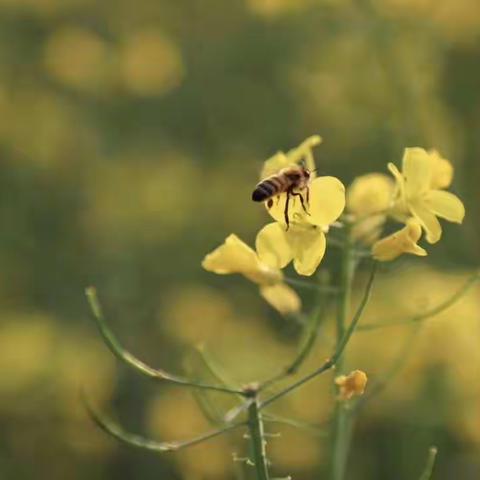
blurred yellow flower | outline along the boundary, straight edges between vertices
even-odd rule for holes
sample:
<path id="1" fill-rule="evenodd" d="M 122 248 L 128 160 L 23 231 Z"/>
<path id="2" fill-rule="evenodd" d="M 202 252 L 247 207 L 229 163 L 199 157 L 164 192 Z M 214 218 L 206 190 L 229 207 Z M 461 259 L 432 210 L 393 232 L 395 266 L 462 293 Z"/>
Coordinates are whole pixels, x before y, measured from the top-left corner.
<path id="1" fill-rule="evenodd" d="M 308 208 L 308 213 L 306 213 L 297 197 L 291 195 L 288 213 L 291 225 L 286 229 L 284 213 L 288 194 L 281 194 L 278 199 L 274 200 L 268 211 L 277 222 L 265 226 L 259 233 L 257 237 L 257 251 L 261 260 L 271 266 L 276 265 L 280 268 L 284 268 L 293 259 L 295 269 L 299 274 L 308 276 L 313 274 L 323 258 L 326 247 L 326 240 L 325 233 L 331 224 L 338 219 L 345 207 L 345 188 L 337 178 L 324 176 L 314 179 L 310 185 Z"/>
<path id="2" fill-rule="evenodd" d="M 311 173 L 311 178 L 315 177 L 315 164 L 312 151 L 313 147 L 317 146 L 322 142 L 322 138 L 317 135 L 309 137 L 297 147 L 292 149 L 286 153 L 280 151 L 275 154 L 264 162 L 263 168 L 261 172 L 260 178 L 263 179 L 276 173 L 286 167 L 304 162 L 305 166 Z"/>
<path id="3" fill-rule="evenodd" d="M 402 163 L 402 172 L 399 171 L 395 165 L 389 163 L 388 168 L 394 176 L 397 184 L 398 192 L 393 211 L 397 217 L 407 217 L 411 214 L 419 221 L 426 233 L 426 238 L 429 243 L 437 243 L 441 237 L 442 231 L 437 216 L 456 223 L 462 223 L 465 213 L 464 206 L 460 199 L 452 193 L 442 190 L 450 185 L 453 174 L 453 169 L 448 161 L 444 159 L 435 151 L 428 152 L 422 148 L 406 148 Z"/>
<path id="4" fill-rule="evenodd" d="M 363 394 L 365 390 L 368 378 L 365 372 L 358 370 L 353 370 L 350 374 L 346 375 L 341 375 L 335 378 L 335 384 L 337 385 L 339 392 L 339 400 L 348 400 L 355 396 L 359 396 Z"/>
<path id="5" fill-rule="evenodd" d="M 414 218 L 408 219 L 404 228 L 376 242 L 372 248 L 372 254 L 375 259 L 382 261 L 389 261 L 394 259 L 404 253 L 408 253 L 419 256 L 426 256 L 427 254 L 426 250 L 416 244 L 421 237 L 422 231 L 420 223 Z"/>
<path id="6" fill-rule="evenodd" d="M 72 88 L 87 91 L 94 91 L 107 88 L 112 79 L 111 58 L 107 43 L 100 36 L 88 30 L 75 27 L 63 27 L 53 32 L 46 42 L 44 52 L 44 65 L 49 75 L 60 82 Z"/>
<path id="7" fill-rule="evenodd" d="M 231 234 L 226 238 L 225 242 L 213 251 L 205 256 L 202 265 L 205 270 L 220 274 L 232 274 L 237 273 L 241 274 L 253 282 L 259 285 L 261 294 L 270 305 L 281 313 L 285 314 L 298 312 L 301 308 L 301 302 L 296 292 L 283 282 L 283 275 L 280 269 L 284 263 L 283 259 L 270 257 L 268 264 L 261 260 L 255 251 L 246 244 L 235 234 Z"/>
<path id="8" fill-rule="evenodd" d="M 381 234 L 382 229 L 387 217 L 387 212 L 391 205 L 393 200 L 394 188 L 394 183 L 390 177 L 381 173 L 371 173 L 356 178 L 347 189 L 346 206 L 347 211 L 351 214 L 354 221 L 352 232 L 353 238 L 369 245 L 378 239 Z"/>
<path id="9" fill-rule="evenodd" d="M 356 178 L 348 188 L 346 201 L 347 203 L 347 210 L 358 218 L 360 218 L 377 213 L 386 212 L 391 205 L 394 189 L 394 184 L 390 177 L 381 173 L 370 173 Z"/>
<path id="10" fill-rule="evenodd" d="M 159 32 L 153 31 L 142 31 L 134 34 L 126 40 L 121 59 L 121 68 L 125 85 L 134 93 L 142 96 L 163 95 L 178 87 L 184 78 L 184 64 L 181 53 L 176 43 Z"/>

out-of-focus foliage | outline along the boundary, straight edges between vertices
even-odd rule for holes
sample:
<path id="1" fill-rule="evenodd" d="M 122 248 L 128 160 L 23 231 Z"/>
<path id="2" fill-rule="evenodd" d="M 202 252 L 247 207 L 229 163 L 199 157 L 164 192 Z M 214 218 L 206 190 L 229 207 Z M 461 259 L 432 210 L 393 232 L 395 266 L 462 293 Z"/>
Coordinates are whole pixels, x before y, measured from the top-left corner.
<path id="1" fill-rule="evenodd" d="M 317 132 L 325 139 L 318 152 L 320 174 L 335 175 L 347 185 L 360 174 L 385 171 L 386 162 L 399 160 L 404 146 L 436 148 L 456 165 L 453 191 L 462 194 L 468 213 L 463 227 L 446 228 L 444 241 L 428 257 L 431 266 L 419 268 L 417 259 L 403 260 L 380 278 L 365 320 L 387 321 L 410 316 L 446 298 L 479 261 L 480 95 L 480 3 L 475 0 L 179 0 L 95 1 L 89 0 L 0 0 L 0 265 L 0 444 L 0 477 L 20 479 L 230 479 L 243 467 L 230 457 L 244 441 L 232 435 L 172 456 L 152 457 L 115 444 L 89 423 L 77 398 L 83 384 L 95 402 L 113 410 L 128 428 L 166 440 L 184 438 L 209 427 L 189 393 L 148 383 L 117 367 L 89 321 L 82 290 L 89 284 L 97 285 L 112 326 L 129 348 L 150 363 L 181 372 L 189 369 L 193 346 L 202 342 L 233 380 L 240 383 L 273 374 L 293 353 L 297 327 L 280 317 L 259 298 L 256 287 L 236 277 L 215 277 L 201 270 L 200 260 L 233 230 L 252 246 L 256 230 L 268 219 L 264 210 L 249 199 L 264 159 Z M 380 396 L 365 405 L 351 459 L 358 479 L 401 479 L 418 477 L 429 444 L 436 443 L 440 452 L 434 478 L 478 478 L 480 437 L 479 328 L 480 308 L 478 287 L 456 306 L 425 323 L 412 340 L 411 327 L 395 327 L 357 334 L 348 363 L 368 373 L 370 385 L 383 376 L 399 353 L 406 355 L 405 365 Z M 282 435 L 269 441 L 269 451 L 276 469 L 297 472 L 296 479 L 317 479 L 326 461 L 321 439 L 283 425 L 270 427 Z M 329 379 L 320 378 L 276 406 L 277 413 L 320 424 L 329 417 Z M 331 338 L 328 331 L 305 369 L 316 367 L 328 355 Z"/>

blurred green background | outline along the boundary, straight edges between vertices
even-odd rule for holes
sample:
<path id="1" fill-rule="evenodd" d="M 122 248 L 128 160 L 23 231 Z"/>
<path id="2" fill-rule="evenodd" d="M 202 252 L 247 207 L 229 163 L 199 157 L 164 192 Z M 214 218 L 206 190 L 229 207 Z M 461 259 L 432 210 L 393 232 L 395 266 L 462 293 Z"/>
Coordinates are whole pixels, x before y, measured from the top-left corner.
<path id="1" fill-rule="evenodd" d="M 320 173 L 338 176 L 347 185 L 355 176 L 372 171 L 386 171 L 387 161 L 399 163 L 404 146 L 437 147 L 456 167 L 454 190 L 466 202 L 467 216 L 463 227 L 446 225 L 444 238 L 425 259 L 402 260 L 380 277 L 367 316 L 373 320 L 399 319 L 434 305 L 452 292 L 480 261 L 480 210 L 480 3 L 476 0 L 121 0 L 0 0 L 0 311 L 0 477 L 7 479 L 170 479 L 209 480 L 235 478 L 232 451 L 241 456 L 246 440 L 228 437 L 172 455 L 158 456 L 121 447 L 90 424 L 78 399 L 78 387 L 84 384 L 95 403 L 114 413 L 128 429 L 164 440 L 186 438 L 209 427 L 188 391 L 150 383 L 117 364 L 101 342 L 89 317 L 83 292 L 86 285 L 96 285 L 112 325 L 125 345 L 148 363 L 178 372 L 187 372 L 193 344 L 204 343 L 236 382 L 252 381 L 276 370 L 294 350 L 295 329 L 260 299 L 256 287 L 237 277 L 217 277 L 201 270 L 201 259 L 233 231 L 250 244 L 267 217 L 249 198 L 264 159 L 279 149 L 287 150 L 316 132 L 325 139 L 316 152 Z M 441 449 L 434 479 L 480 478 L 480 305 L 478 288 L 453 308 L 427 323 L 407 350 L 404 368 L 383 394 L 366 406 L 357 425 L 348 479 L 417 479 L 431 443 Z M 305 479 L 320 478 L 327 462 L 324 441 L 293 429 L 273 427 L 283 435 L 271 440 L 268 447 L 276 475 Z M 411 332 L 401 327 L 356 335 L 348 363 L 378 378 L 398 355 Z M 280 404 L 277 411 L 319 424 L 328 417 L 332 402 L 328 377 L 309 384 Z M 305 368 L 315 366 L 328 354 L 328 337 Z"/>

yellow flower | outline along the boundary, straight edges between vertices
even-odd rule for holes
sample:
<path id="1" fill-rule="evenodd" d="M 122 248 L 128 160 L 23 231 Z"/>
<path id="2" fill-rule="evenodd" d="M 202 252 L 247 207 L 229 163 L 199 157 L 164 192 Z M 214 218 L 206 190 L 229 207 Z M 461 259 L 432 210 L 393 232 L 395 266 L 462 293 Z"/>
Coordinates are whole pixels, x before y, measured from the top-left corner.
<path id="1" fill-rule="evenodd" d="M 280 151 L 265 161 L 260 177 L 262 179 L 274 174 L 286 167 L 304 162 L 306 167 L 311 173 L 311 178 L 315 177 L 315 164 L 312 151 L 313 147 L 319 145 L 322 141 L 321 136 L 315 135 L 308 138 L 297 147 L 286 153 Z"/>
<path id="2" fill-rule="evenodd" d="M 325 233 L 331 224 L 338 219 L 345 207 L 345 188 L 339 180 L 333 177 L 318 177 L 311 182 L 310 187 L 309 200 L 306 213 L 297 197 L 291 195 L 289 210 L 290 227 L 286 228 L 284 215 L 287 198 L 287 194 L 281 194 L 278 199 L 274 199 L 272 205 L 268 210 L 271 215 L 278 222 L 266 225 L 257 235 L 256 246 L 259 257 L 266 264 L 272 266 L 276 265 L 280 268 L 284 268 L 289 262 L 293 260 L 295 270 L 301 275 L 309 276 L 313 274 L 323 258 L 326 247 L 326 240 Z"/>
<path id="3" fill-rule="evenodd" d="M 390 208 L 393 198 L 394 184 L 389 176 L 381 173 L 371 173 L 356 178 L 347 189 L 347 210 L 358 218 L 360 218 L 379 213 L 384 213 Z"/>
<path id="4" fill-rule="evenodd" d="M 360 396 L 364 393 L 366 386 L 368 378 L 365 372 L 360 370 L 356 370 L 347 375 L 341 375 L 335 378 L 335 383 L 338 387 L 339 391 L 339 400 L 348 400 L 355 396 Z"/>
<path id="5" fill-rule="evenodd" d="M 203 268 L 209 271 L 219 274 L 232 274 L 237 273 L 241 274 L 253 282 L 259 285 L 260 293 L 269 304 L 278 311 L 283 314 L 294 313 L 300 311 L 301 307 L 301 302 L 296 292 L 283 282 L 283 275 L 280 269 L 281 265 L 277 264 L 273 261 L 268 264 L 260 260 L 256 252 L 252 249 L 234 234 L 230 234 L 226 239 L 223 244 L 210 253 L 206 255 L 202 263 Z"/>
<path id="6" fill-rule="evenodd" d="M 372 248 L 372 254 L 375 259 L 382 261 L 389 261 L 394 259 L 404 253 L 408 253 L 420 256 L 426 256 L 427 252 L 421 247 L 417 243 L 421 236 L 422 232 L 420 223 L 414 218 L 408 219 L 404 228 L 376 242 Z"/>
<path id="7" fill-rule="evenodd" d="M 428 243 L 437 243 L 441 237 L 442 231 L 437 216 L 452 222 L 462 223 L 465 213 L 464 206 L 460 199 L 453 194 L 441 189 L 450 186 L 454 170 L 448 160 L 444 159 L 435 151 L 428 152 L 421 148 L 416 148 L 406 148 L 403 159 L 402 172 L 398 170 L 396 166 L 391 163 L 387 166 L 396 179 L 398 193 L 393 211 L 397 217 L 413 215 L 420 223 L 426 233 Z"/>
<path id="8" fill-rule="evenodd" d="M 393 203 L 394 183 L 389 176 L 379 173 L 371 173 L 356 178 L 347 189 L 347 210 L 352 216 L 354 223 L 352 230 L 353 238 L 359 240 L 368 245 L 376 241 L 379 237 L 387 217 L 386 213 Z"/>

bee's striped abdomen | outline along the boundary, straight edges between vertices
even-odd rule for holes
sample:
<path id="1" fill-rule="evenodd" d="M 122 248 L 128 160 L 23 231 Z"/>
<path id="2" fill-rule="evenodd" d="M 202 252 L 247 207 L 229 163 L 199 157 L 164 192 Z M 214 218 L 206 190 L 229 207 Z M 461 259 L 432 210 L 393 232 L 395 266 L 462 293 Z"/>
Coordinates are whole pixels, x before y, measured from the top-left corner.
<path id="1" fill-rule="evenodd" d="M 287 182 L 279 176 L 273 176 L 266 179 L 258 184 L 252 194 L 252 200 L 258 202 L 264 201 L 273 196 L 281 193 L 285 191 L 288 186 Z"/>

